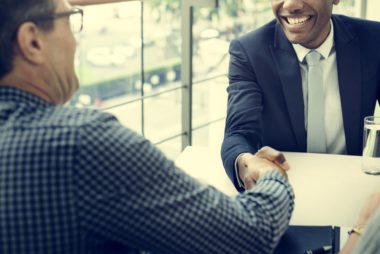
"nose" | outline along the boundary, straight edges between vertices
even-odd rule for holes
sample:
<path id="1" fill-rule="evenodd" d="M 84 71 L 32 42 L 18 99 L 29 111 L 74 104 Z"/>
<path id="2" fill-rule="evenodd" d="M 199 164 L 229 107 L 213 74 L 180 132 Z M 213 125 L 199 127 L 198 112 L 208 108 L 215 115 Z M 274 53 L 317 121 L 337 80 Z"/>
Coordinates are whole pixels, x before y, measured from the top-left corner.
<path id="1" fill-rule="evenodd" d="M 284 0 L 282 8 L 292 13 L 292 12 L 296 12 L 302 10 L 304 6 L 304 4 L 303 0 Z M 325 0 L 321 0 L 323 1 Z"/>

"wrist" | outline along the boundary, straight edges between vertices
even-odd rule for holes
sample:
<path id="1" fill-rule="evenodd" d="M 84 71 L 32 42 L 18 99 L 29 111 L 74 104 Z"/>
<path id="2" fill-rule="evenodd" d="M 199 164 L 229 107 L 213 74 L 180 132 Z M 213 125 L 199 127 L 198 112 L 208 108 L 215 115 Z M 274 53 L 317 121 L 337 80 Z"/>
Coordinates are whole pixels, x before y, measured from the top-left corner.
<path id="1" fill-rule="evenodd" d="M 349 235 L 353 235 L 354 234 L 360 236 L 364 234 L 365 230 L 365 225 L 358 225 L 356 226 L 355 226 L 349 231 L 348 232 Z"/>
<path id="2" fill-rule="evenodd" d="M 247 164 L 247 162 L 250 158 L 254 156 L 254 154 L 247 152 L 243 153 L 242 153 L 238 155 L 238 163 L 242 165 Z"/>
<path id="3" fill-rule="evenodd" d="M 247 161 L 254 155 L 250 153 L 241 153 L 243 154 L 239 154 L 239 156 L 237 158 L 237 171 L 240 178 L 241 179 L 244 174 L 246 169 L 247 169 Z"/>

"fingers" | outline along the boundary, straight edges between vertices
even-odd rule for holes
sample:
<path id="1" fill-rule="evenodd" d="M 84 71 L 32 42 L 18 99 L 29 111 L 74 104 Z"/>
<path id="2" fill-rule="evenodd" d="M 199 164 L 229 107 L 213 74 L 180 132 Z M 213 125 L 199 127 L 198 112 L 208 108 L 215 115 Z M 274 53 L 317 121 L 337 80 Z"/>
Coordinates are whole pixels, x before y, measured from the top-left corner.
<path id="1" fill-rule="evenodd" d="M 247 190 L 252 188 L 255 187 L 257 182 L 260 177 L 260 173 L 257 171 L 250 171 L 249 174 L 246 174 L 243 179 L 244 187 Z"/>
<path id="2" fill-rule="evenodd" d="M 244 182 L 244 186 L 246 190 L 253 189 L 251 188 L 255 187 L 256 183 L 256 180 L 252 178 L 247 178 Z"/>
<path id="3" fill-rule="evenodd" d="M 275 161 L 274 161 L 276 165 L 277 165 L 283 169 L 283 170 L 287 171 L 291 168 L 290 167 L 287 161 L 282 162 L 284 163 L 279 163 Z"/>
<path id="4" fill-rule="evenodd" d="M 267 159 L 271 161 L 286 171 L 290 169 L 290 167 L 283 153 L 276 150 L 270 147 L 266 146 L 264 147 L 262 147 L 255 155 L 259 157 Z"/>

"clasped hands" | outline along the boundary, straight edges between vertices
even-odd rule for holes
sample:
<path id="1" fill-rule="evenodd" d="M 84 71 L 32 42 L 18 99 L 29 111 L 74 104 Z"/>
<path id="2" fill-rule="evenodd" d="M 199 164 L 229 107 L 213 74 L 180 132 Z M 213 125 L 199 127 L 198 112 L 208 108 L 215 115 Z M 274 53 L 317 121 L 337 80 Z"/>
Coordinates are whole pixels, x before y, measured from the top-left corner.
<path id="1" fill-rule="evenodd" d="M 285 172 L 289 170 L 289 165 L 286 161 L 284 154 L 268 146 L 262 148 L 255 154 L 248 153 L 244 153 L 239 156 L 237 161 L 238 171 L 239 176 L 244 185 L 245 189 L 250 189 L 254 187 L 259 178 L 265 175 L 269 171 L 277 170 L 284 176 L 287 178 L 287 173 Z"/>

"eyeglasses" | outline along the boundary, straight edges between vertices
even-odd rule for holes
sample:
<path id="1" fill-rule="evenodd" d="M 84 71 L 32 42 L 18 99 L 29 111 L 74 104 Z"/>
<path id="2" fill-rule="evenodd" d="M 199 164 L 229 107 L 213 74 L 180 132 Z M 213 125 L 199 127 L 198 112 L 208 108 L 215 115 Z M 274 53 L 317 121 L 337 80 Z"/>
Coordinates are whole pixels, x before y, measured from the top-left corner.
<path id="1" fill-rule="evenodd" d="M 83 10 L 75 6 L 72 10 L 64 12 L 56 13 L 46 16 L 45 16 L 33 18 L 30 20 L 34 22 L 43 21 L 57 19 L 67 17 L 69 17 L 70 26 L 73 33 L 78 33 L 82 31 L 83 27 Z"/>

